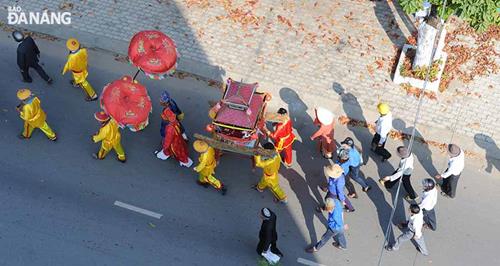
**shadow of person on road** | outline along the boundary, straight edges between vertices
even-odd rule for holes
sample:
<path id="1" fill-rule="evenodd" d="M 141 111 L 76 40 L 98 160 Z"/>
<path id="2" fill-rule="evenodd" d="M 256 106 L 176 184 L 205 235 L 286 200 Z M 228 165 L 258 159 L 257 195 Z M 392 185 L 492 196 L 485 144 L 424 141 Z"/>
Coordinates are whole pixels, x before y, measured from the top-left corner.
<path id="1" fill-rule="evenodd" d="M 379 223 L 384 234 L 389 220 L 392 209 L 391 205 L 385 198 L 383 191 L 378 182 L 374 181 L 391 174 L 395 171 L 394 167 L 387 162 L 383 163 L 378 155 L 377 155 L 370 151 L 373 134 L 365 127 L 347 125 L 347 127 L 354 135 L 354 136 L 361 145 L 364 164 L 366 165 L 370 157 L 376 165 L 378 176 L 374 178 L 368 177 L 366 183 L 372 187 L 372 189 L 366 193 L 377 209 Z M 366 121 L 361 107 L 356 97 L 351 93 L 346 92 L 342 85 L 336 82 L 334 82 L 332 86 L 334 91 L 340 95 L 344 111 L 347 117 L 361 121 Z M 400 221 L 401 216 L 404 216 L 404 205 L 402 200 L 401 192 L 396 206 L 396 211 L 393 222 Z M 397 186 L 394 186 L 390 191 L 392 203 L 394 199 Z M 388 239 L 393 239 L 392 230 L 391 233 L 388 237 Z"/>
<path id="2" fill-rule="evenodd" d="M 308 185 L 305 179 L 295 170 L 291 168 L 287 168 L 281 167 L 280 173 L 289 183 L 290 187 L 297 197 L 301 206 L 306 226 L 309 232 L 311 243 L 315 243 L 318 241 L 315 227 L 314 226 L 314 216 L 317 216 L 324 225 L 327 221 L 323 215 L 315 211 L 317 204 L 314 198 L 310 194 Z"/>
<path id="3" fill-rule="evenodd" d="M 493 173 L 493 167 L 495 167 L 499 172 L 500 170 L 500 160 L 495 158 L 500 158 L 500 150 L 496 143 L 495 142 L 490 136 L 480 133 L 479 133 L 474 136 L 474 140 L 477 145 L 482 148 L 486 150 L 485 158 L 487 162 L 487 166 L 484 170 L 489 173 Z"/>
<path id="4" fill-rule="evenodd" d="M 391 205 L 387 201 L 382 190 L 379 186 L 378 182 L 376 182 L 372 177 L 366 178 L 366 183 L 372 188 L 367 193 L 367 195 L 372 202 L 375 206 L 381 231 L 382 231 L 387 239 L 388 243 L 392 243 L 394 239 L 394 235 L 392 229 L 387 236 L 385 235 L 387 226 L 388 225 L 390 216 L 392 209 Z"/>
<path id="5" fill-rule="evenodd" d="M 319 186 L 325 184 L 326 180 L 323 173 L 323 166 L 330 162 L 324 159 L 317 150 L 314 142 L 310 140 L 310 136 L 314 133 L 315 129 L 312 118 L 307 113 L 308 107 L 294 90 L 289 88 L 282 88 L 280 91 L 280 97 L 288 106 L 288 111 L 298 138 L 293 145 L 295 152 L 296 161 L 303 173 L 303 177 L 295 170 L 291 169 L 281 170 L 282 174 L 290 183 L 291 188 L 295 193 L 300 202 L 312 242 L 317 241 L 316 232 L 313 222 L 314 215 L 317 215 L 322 222 L 327 223 L 322 214 L 315 213 L 315 208 L 318 203 L 322 203 L 324 195 L 321 194 Z M 308 192 L 312 190 L 313 196 Z"/>
<path id="6" fill-rule="evenodd" d="M 362 154 L 364 164 L 366 165 L 371 158 L 377 166 L 378 176 L 381 177 L 385 176 L 391 173 L 395 170 L 389 163 L 385 162 L 386 163 L 381 162 L 381 157 L 377 155 L 371 151 L 371 142 L 373 135 L 367 127 L 355 126 L 348 124 L 347 127 L 354 135 L 355 137 L 361 145 L 361 149 L 360 153 Z M 341 84 L 334 82 L 332 86 L 334 91 L 340 95 L 343 106 L 344 112 L 348 118 L 353 119 L 360 121 L 364 121 L 368 122 L 364 116 L 362 108 L 356 97 L 351 93 L 345 91 Z"/>
<path id="7" fill-rule="evenodd" d="M 404 44 L 405 38 L 403 33 L 397 22 L 394 14 L 389 4 L 389 0 L 382 0 L 380 1 L 375 1 L 374 11 L 376 16 L 379 23 L 382 27 L 391 41 L 392 41 L 393 45 L 399 48 Z"/>
<path id="8" fill-rule="evenodd" d="M 429 146 L 424 140 L 425 140 L 421 133 L 415 128 L 415 140 L 412 148 L 412 152 L 417 158 L 427 173 L 430 177 L 434 177 L 438 172 L 433 163 L 432 152 L 429 147 Z M 399 119 L 394 119 L 393 124 L 394 129 L 404 133 L 408 134 L 408 138 L 403 138 L 404 146 L 408 147 L 409 143 L 409 138 L 414 126 L 406 127 L 406 122 L 398 118 Z"/>
<path id="9" fill-rule="evenodd" d="M 326 181 L 323 174 L 323 166 L 328 163 L 315 148 L 316 144 L 310 140 L 310 136 L 315 132 L 315 127 L 312 119 L 307 112 L 308 108 L 306 104 L 302 101 L 297 93 L 293 89 L 287 88 L 282 88 L 280 91 L 280 96 L 283 101 L 288 104 L 288 112 L 293 122 L 293 126 L 301 140 L 295 140 L 293 148 L 296 152 L 296 159 L 297 163 L 301 168 L 304 173 L 304 177 L 317 202 L 322 202 L 323 197 L 319 191 L 319 185 L 323 185 Z M 313 160 L 316 158 L 320 160 Z"/>

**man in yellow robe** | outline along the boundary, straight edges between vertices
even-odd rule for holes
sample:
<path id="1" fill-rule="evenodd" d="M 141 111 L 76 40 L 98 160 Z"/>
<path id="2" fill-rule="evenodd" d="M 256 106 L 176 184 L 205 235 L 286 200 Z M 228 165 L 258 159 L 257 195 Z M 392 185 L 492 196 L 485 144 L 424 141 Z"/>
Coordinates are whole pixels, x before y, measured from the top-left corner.
<path id="1" fill-rule="evenodd" d="M 73 86 L 79 86 L 86 92 L 87 96 L 85 100 L 90 101 L 97 100 L 97 95 L 94 90 L 90 84 L 87 80 L 88 73 L 87 68 L 87 51 L 85 48 L 81 48 L 79 42 L 75 38 L 71 38 L 66 43 L 67 47 L 70 51 L 67 61 L 62 72 L 63 76 L 68 70 L 72 72 L 73 76 L 73 80 L 71 82 Z"/>
<path id="2" fill-rule="evenodd" d="M 206 142 L 200 140 L 196 140 L 193 144 L 195 150 L 200 153 L 199 160 L 199 164 L 193 170 L 199 173 L 199 178 L 197 181 L 198 184 L 206 187 L 209 185 L 213 186 L 216 189 L 221 192 L 224 196 L 227 190 L 223 183 L 214 176 L 215 169 L 217 162 L 215 156 L 215 152 L 214 148 L 209 146 Z"/>
<path id="3" fill-rule="evenodd" d="M 24 119 L 24 128 L 22 134 L 18 136 L 21 139 L 28 139 L 31 137 L 32 133 L 35 128 L 39 128 L 50 140 L 54 141 L 58 140 L 56 134 L 49 126 L 46 121 L 46 114 L 41 107 L 41 102 L 38 97 L 34 96 L 29 89 L 20 89 L 17 93 L 17 97 L 21 102 L 16 109 L 20 112 L 20 116 L 23 121 Z"/>
<path id="4" fill-rule="evenodd" d="M 265 188 L 269 188 L 275 197 L 275 201 L 278 201 L 282 203 L 287 203 L 287 197 L 285 193 L 279 185 L 279 179 L 278 174 L 281 163 L 281 159 L 278 153 L 274 157 L 268 158 L 263 159 L 260 155 L 254 157 L 255 161 L 255 165 L 258 167 L 263 168 L 263 175 L 259 183 L 254 188 L 260 192 L 263 192 Z M 269 150 L 276 150 L 272 143 L 268 142 L 263 145 L 263 148 Z"/>
<path id="5" fill-rule="evenodd" d="M 107 114 L 102 111 L 94 113 L 94 116 L 97 121 L 101 122 L 101 127 L 98 133 L 92 136 L 92 139 L 94 143 L 101 141 L 101 147 L 98 153 L 93 155 L 94 158 L 100 160 L 104 159 L 110 150 L 114 149 L 117 155 L 117 158 L 120 162 L 125 163 L 126 159 L 124 150 L 121 144 L 121 136 L 117 122 L 113 119 L 110 118 Z"/>

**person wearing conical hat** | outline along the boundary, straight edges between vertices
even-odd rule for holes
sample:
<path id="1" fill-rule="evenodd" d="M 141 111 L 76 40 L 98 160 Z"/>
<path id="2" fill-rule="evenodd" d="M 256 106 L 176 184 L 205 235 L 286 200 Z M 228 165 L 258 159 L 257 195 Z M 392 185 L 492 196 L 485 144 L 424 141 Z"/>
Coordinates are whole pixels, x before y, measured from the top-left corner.
<path id="1" fill-rule="evenodd" d="M 199 173 L 199 178 L 196 182 L 200 185 L 206 187 L 209 185 L 213 186 L 216 189 L 221 192 L 224 196 L 227 190 L 223 183 L 217 179 L 214 175 L 216 164 L 215 152 L 214 148 L 209 146 L 205 141 L 200 140 L 196 140 L 193 144 L 194 149 L 200 154 L 199 159 L 199 163 L 193 170 Z"/>
<path id="2" fill-rule="evenodd" d="M 41 107 L 41 102 L 39 98 L 33 95 L 29 89 L 25 88 L 26 89 L 19 89 L 17 92 L 17 98 L 22 102 L 15 108 L 19 111 L 21 119 L 24 120 L 24 126 L 22 134 L 18 135 L 20 139 L 29 139 L 32 134 L 34 129 L 37 128 L 41 130 L 50 140 L 54 141 L 58 140 L 56 134 L 49 126 L 46 121 L 46 114 Z"/>
<path id="3" fill-rule="evenodd" d="M 380 103 L 377 105 L 377 109 L 380 115 L 376 122 L 376 133 L 373 138 L 371 143 L 371 147 L 372 151 L 381 156 L 382 156 L 382 162 L 386 161 L 392 156 L 390 152 L 385 149 L 386 140 L 392 128 L 392 113 L 390 112 L 390 108 L 388 104 L 384 103 Z"/>
<path id="4" fill-rule="evenodd" d="M 188 148 L 186 140 L 182 136 L 182 131 L 179 123 L 177 119 L 175 114 L 168 108 L 164 114 L 168 121 L 168 123 L 165 128 L 165 137 L 163 141 L 163 149 L 156 154 L 157 158 L 162 160 L 166 160 L 172 156 L 178 161 L 181 166 L 190 167 L 194 162 L 189 158 L 188 153 Z"/>
<path id="5" fill-rule="evenodd" d="M 328 159 L 332 158 L 334 153 L 336 152 L 336 145 L 334 137 L 334 128 L 335 124 L 334 119 L 334 114 L 330 111 L 323 107 L 319 107 L 315 109 L 316 119 L 315 117 L 314 124 L 320 128 L 309 138 L 312 140 L 319 139 L 319 143 L 318 141 L 320 151 L 324 158 Z"/>
<path id="6" fill-rule="evenodd" d="M 274 130 L 272 133 L 266 130 L 266 134 L 274 141 L 275 146 L 278 153 L 282 154 L 283 162 L 287 168 L 292 166 L 292 145 L 296 138 L 293 132 L 292 122 L 287 113 L 286 109 L 280 108 L 278 111 L 278 113 L 281 117 L 283 121 L 279 122 L 273 123 Z"/>
<path id="7" fill-rule="evenodd" d="M 347 212 L 354 212 L 355 210 L 347 196 L 344 194 L 345 182 L 344 169 L 338 164 L 329 165 L 324 167 L 324 175 L 328 178 L 328 182 L 326 186 L 320 188 L 325 192 L 328 192 L 325 198 L 336 198 L 347 208 Z M 319 206 L 315 209 L 318 211 L 324 210 L 324 206 Z"/>
<path id="8" fill-rule="evenodd" d="M 87 80 L 88 75 L 87 66 L 87 49 L 81 47 L 77 39 L 73 38 L 69 38 L 66 44 L 69 51 L 67 61 L 62 72 L 62 76 L 68 71 L 72 72 L 73 79 L 71 82 L 72 85 L 76 87 L 80 87 L 86 92 L 87 96 L 85 99 L 87 101 L 92 101 L 97 100 L 98 97 L 94 90 L 90 84 Z"/>
<path id="9" fill-rule="evenodd" d="M 101 141 L 101 147 L 97 154 L 93 154 L 94 159 L 103 160 L 112 148 L 117 155 L 117 160 L 123 163 L 127 162 L 124 150 L 121 144 L 121 136 L 119 127 L 116 121 L 103 111 L 94 113 L 94 118 L 101 123 L 101 126 L 98 133 L 92 136 L 92 141 L 95 143 Z"/>
<path id="10" fill-rule="evenodd" d="M 265 188 L 269 188 L 275 197 L 275 201 L 278 201 L 282 203 L 287 203 L 287 197 L 285 193 L 282 189 L 279 184 L 279 178 L 278 174 L 281 164 L 281 160 L 280 156 L 277 152 L 273 157 L 267 158 L 260 155 L 254 156 L 255 166 L 263 169 L 263 175 L 259 183 L 253 187 L 258 191 L 263 192 Z M 270 150 L 275 150 L 274 144 L 268 142 L 263 145 L 263 149 Z"/>

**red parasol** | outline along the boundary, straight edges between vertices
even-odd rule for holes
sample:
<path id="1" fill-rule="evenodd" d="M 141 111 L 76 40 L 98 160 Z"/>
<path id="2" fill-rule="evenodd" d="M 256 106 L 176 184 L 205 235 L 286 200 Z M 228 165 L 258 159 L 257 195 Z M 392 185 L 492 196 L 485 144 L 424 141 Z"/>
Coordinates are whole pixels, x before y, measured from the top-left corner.
<path id="1" fill-rule="evenodd" d="M 152 110 L 151 100 L 145 87 L 134 80 L 129 76 L 125 76 L 108 84 L 104 87 L 100 97 L 101 108 L 116 121 L 122 128 L 126 126 L 133 132 L 144 129 L 148 124 L 149 114 Z"/>
<path id="2" fill-rule="evenodd" d="M 128 54 L 130 62 L 148 75 L 151 79 L 163 79 L 166 75 L 171 74 L 175 71 L 177 59 L 178 56 L 176 46 L 173 40 L 162 32 L 155 30 L 147 30 L 136 33 L 131 39 L 128 50 Z"/>

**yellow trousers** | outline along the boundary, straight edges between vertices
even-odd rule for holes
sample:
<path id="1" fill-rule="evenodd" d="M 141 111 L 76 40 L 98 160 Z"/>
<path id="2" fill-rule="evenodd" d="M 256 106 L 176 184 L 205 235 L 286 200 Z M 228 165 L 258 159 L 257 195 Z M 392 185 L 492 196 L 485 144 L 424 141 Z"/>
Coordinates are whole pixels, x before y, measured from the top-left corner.
<path id="1" fill-rule="evenodd" d="M 285 193 L 279 185 L 278 180 L 279 179 L 269 179 L 265 177 L 262 177 L 260 181 L 257 185 L 258 190 L 263 190 L 267 188 L 269 188 L 275 197 L 276 198 L 281 201 L 286 199 L 287 197 Z"/>
<path id="2" fill-rule="evenodd" d="M 56 134 L 55 133 L 45 121 L 44 124 L 40 127 L 38 127 L 48 138 L 52 140 L 56 138 Z M 33 132 L 36 127 L 34 127 L 28 123 L 26 122 L 24 122 L 24 129 L 22 135 L 26 138 L 30 138 Z"/>
<path id="3" fill-rule="evenodd" d="M 84 82 L 78 84 L 86 93 L 88 96 L 88 97 L 92 98 L 96 97 L 96 94 L 94 90 L 90 84 L 87 80 L 82 81 Z"/>
<path id="4" fill-rule="evenodd" d="M 204 175 L 200 173 L 199 176 L 199 181 L 200 183 L 207 184 L 207 183 L 214 187 L 214 188 L 219 190 L 220 189 L 222 188 L 222 184 L 215 176 L 211 175 Z"/>
<path id="5" fill-rule="evenodd" d="M 111 149 L 111 148 L 114 149 L 115 153 L 116 153 L 119 160 L 124 161 L 126 158 L 124 150 L 120 142 L 115 145 L 111 147 L 107 147 L 107 145 L 101 144 L 101 147 L 98 153 L 98 158 L 100 159 L 104 159 Z"/>
<path id="6" fill-rule="evenodd" d="M 73 72 L 73 78 L 74 82 L 82 88 L 90 98 L 94 98 L 96 95 L 96 94 L 93 88 L 87 80 L 86 77 L 88 75 L 86 71 L 85 72 L 79 73 L 77 73 Z"/>

